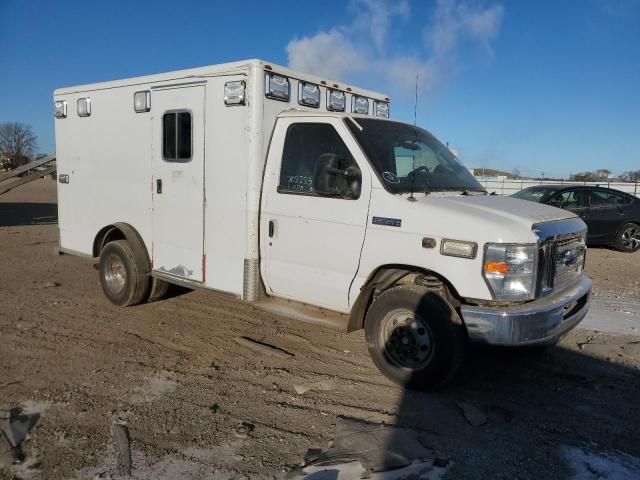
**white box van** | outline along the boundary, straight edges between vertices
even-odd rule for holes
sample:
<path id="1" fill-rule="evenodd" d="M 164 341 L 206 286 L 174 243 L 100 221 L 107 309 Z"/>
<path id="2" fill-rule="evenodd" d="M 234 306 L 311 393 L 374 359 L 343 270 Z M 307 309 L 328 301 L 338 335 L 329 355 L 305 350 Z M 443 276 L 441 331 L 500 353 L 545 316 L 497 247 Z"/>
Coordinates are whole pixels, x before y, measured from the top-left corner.
<path id="1" fill-rule="evenodd" d="M 410 387 L 433 388 L 449 379 L 460 365 L 469 341 L 516 346 L 553 344 L 584 317 L 588 309 L 591 281 L 583 275 L 586 225 L 572 213 L 536 203 L 489 195 L 443 143 L 421 128 L 388 119 L 389 99 L 381 94 L 323 79 L 257 60 L 252 60 L 62 89 L 54 91 L 58 177 L 60 252 L 85 256 L 99 263 L 100 281 L 108 299 L 123 307 L 162 297 L 169 283 L 227 293 L 259 307 L 300 319 L 342 322 L 349 332 L 364 328 L 372 359 L 385 375 Z"/>

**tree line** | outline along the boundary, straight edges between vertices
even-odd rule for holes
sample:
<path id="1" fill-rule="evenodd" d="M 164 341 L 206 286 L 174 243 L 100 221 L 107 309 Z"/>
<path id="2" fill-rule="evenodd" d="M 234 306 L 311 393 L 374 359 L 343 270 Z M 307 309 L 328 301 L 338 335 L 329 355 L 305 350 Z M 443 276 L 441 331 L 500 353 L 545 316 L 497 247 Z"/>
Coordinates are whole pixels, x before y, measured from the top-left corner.
<path id="1" fill-rule="evenodd" d="M 608 169 L 599 169 L 594 171 L 587 171 L 578 173 L 571 175 L 570 180 L 576 181 L 597 182 L 607 182 L 611 181 L 620 182 L 640 182 L 640 169 L 627 171 L 616 176 L 612 176 L 612 171 Z"/>
<path id="2" fill-rule="evenodd" d="M 13 169 L 30 162 L 35 157 L 37 146 L 37 138 L 30 125 L 17 122 L 0 123 L 0 169 Z"/>

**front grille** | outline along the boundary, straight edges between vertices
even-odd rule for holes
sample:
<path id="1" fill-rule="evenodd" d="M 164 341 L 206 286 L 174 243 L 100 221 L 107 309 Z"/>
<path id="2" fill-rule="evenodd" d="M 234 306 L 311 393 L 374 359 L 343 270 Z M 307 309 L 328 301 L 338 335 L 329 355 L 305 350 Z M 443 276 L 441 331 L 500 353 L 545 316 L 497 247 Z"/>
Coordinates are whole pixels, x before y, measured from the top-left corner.
<path id="1" fill-rule="evenodd" d="M 586 252 L 585 238 L 583 233 L 572 233 L 564 235 L 545 239 L 541 244 L 539 257 L 540 261 L 539 267 L 538 296 L 543 296 L 554 290 L 560 289 L 571 284 L 579 278 L 582 274 Z"/>

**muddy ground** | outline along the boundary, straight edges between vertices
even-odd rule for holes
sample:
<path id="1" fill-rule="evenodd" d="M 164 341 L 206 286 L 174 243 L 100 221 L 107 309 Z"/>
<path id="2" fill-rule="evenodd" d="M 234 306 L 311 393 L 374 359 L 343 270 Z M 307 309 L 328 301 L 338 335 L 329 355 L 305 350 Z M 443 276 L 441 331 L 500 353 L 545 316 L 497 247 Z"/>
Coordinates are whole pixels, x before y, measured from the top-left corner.
<path id="1" fill-rule="evenodd" d="M 347 335 L 333 329 L 291 321 L 264 313 L 232 299 L 200 291 L 174 291 L 171 299 L 124 309 L 111 305 L 101 293 L 96 272 L 83 258 L 52 255 L 57 241 L 55 182 L 42 180 L 0 196 L 0 411 L 20 407 L 32 429 L 22 444 L 23 461 L 11 464 L 0 450 L 0 478 L 106 478 L 116 475 L 116 448 L 112 434 L 112 422 L 127 422 L 130 434 L 135 478 L 229 478 L 282 476 L 301 463 L 309 448 L 325 448 L 336 434 L 336 422 L 345 417 L 368 423 L 408 427 L 418 433 L 421 444 L 450 467 L 444 478 L 617 478 L 600 472 L 608 462 L 633 479 L 640 454 L 640 337 L 612 336 L 587 330 L 575 330 L 556 347 L 539 354 L 490 349 L 474 349 L 455 383 L 434 394 L 407 392 L 382 377 L 369 360 L 362 332 Z M 628 255 L 604 249 L 589 249 L 588 266 L 597 296 L 633 301 L 640 299 L 640 254 Z M 278 355 L 247 346 L 247 338 L 278 347 Z M 315 382 L 315 388 L 300 394 L 294 388 Z"/>

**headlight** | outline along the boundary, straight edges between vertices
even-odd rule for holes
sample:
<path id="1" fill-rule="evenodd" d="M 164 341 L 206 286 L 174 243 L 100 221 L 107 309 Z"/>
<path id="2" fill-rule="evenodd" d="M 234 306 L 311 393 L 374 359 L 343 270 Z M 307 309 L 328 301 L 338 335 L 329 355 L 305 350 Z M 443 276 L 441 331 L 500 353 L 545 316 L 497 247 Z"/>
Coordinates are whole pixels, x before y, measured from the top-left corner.
<path id="1" fill-rule="evenodd" d="M 534 298 L 536 287 L 537 262 L 538 248 L 536 244 L 526 244 L 522 245 L 512 244 L 487 244 L 485 248 L 485 255 L 483 269 L 483 274 L 497 300 L 508 301 L 528 300 Z"/>

